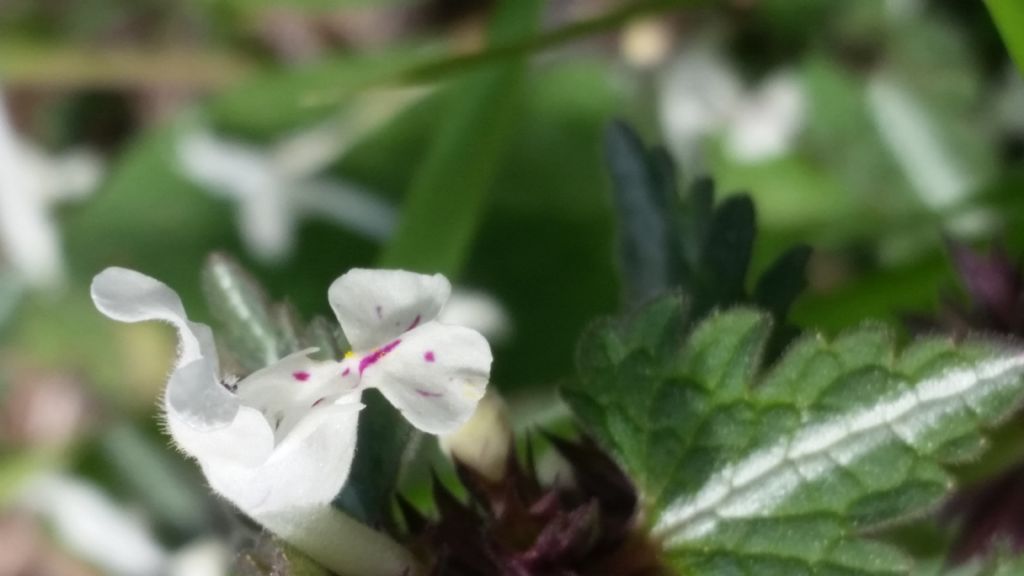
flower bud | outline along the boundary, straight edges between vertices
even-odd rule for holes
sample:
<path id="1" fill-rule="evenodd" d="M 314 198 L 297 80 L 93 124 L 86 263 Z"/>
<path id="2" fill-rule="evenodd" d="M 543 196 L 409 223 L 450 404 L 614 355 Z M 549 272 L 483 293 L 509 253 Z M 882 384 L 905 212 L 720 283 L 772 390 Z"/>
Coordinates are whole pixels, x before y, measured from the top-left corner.
<path id="1" fill-rule="evenodd" d="M 491 387 L 481 400 L 469 421 L 454 432 L 440 437 L 440 446 L 445 455 L 460 462 L 490 480 L 498 481 L 505 475 L 509 449 L 512 447 L 513 436 L 505 402 L 495 390 Z"/>

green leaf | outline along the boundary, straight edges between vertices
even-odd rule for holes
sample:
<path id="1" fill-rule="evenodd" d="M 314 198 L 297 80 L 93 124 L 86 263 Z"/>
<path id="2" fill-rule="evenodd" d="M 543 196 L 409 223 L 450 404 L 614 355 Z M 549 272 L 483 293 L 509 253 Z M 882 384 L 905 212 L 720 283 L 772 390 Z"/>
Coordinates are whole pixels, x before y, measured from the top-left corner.
<path id="1" fill-rule="evenodd" d="M 785 318 L 788 314 L 790 308 L 797 298 L 807 286 L 805 271 L 812 252 L 809 246 L 799 245 L 791 248 L 778 257 L 762 274 L 757 283 L 754 292 L 754 298 L 756 302 L 771 312 L 774 318 Z"/>
<path id="2" fill-rule="evenodd" d="M 18 308 L 18 304 L 23 296 L 25 289 L 21 282 L 10 273 L 6 272 L 0 272 L 0 333 L 4 329 L 7 324 L 14 316 Z"/>
<path id="3" fill-rule="evenodd" d="M 684 339 L 674 327 L 683 323 L 685 306 L 679 297 L 667 297 L 620 323 L 609 322 L 592 329 L 581 342 L 578 358 L 579 378 L 565 387 L 565 398 L 589 430 L 620 460 L 640 489 L 654 535 L 665 543 L 668 561 L 685 574 L 903 574 L 910 570 L 905 556 L 895 549 L 863 538 L 861 534 L 933 505 L 952 487 L 945 465 L 976 457 L 983 444 L 982 431 L 1008 415 L 1024 396 L 1024 354 L 1001 343 L 977 338 L 957 344 L 945 339 L 921 339 L 900 350 L 890 329 L 870 323 L 828 340 L 815 333 L 799 338 L 771 369 L 762 367 L 762 355 L 772 329 L 768 313 L 742 308 L 717 313 L 696 325 Z"/>
<path id="4" fill-rule="evenodd" d="M 518 107 L 525 63 L 522 59 L 493 65 L 454 85 L 447 117 L 422 164 L 404 201 L 401 218 L 395 235 L 380 258 L 380 265 L 456 275 L 461 269 L 482 216 L 491 182 L 499 165 Z M 541 3 L 537 0 L 517 0 L 502 2 L 490 33 L 492 43 L 529 34 L 536 24 Z"/>
<path id="5" fill-rule="evenodd" d="M 711 292 L 703 296 L 707 301 L 729 303 L 741 300 L 745 294 L 745 281 L 750 263 L 756 231 L 756 222 L 753 203 L 748 196 L 734 196 L 727 199 L 715 210 L 704 249 L 702 262 L 705 268 L 705 275 L 704 289 Z"/>
<path id="6" fill-rule="evenodd" d="M 210 310 L 222 329 L 218 334 L 226 335 L 228 346 L 243 369 L 250 372 L 260 369 L 276 361 L 284 354 L 298 349 L 297 342 L 288 339 L 287 334 L 282 332 L 274 319 L 267 296 L 254 278 L 232 259 L 224 254 L 213 254 L 207 260 L 202 271 L 202 284 Z"/>
<path id="7" fill-rule="evenodd" d="M 668 290 L 675 282 L 673 274 L 677 259 L 671 250 L 677 245 L 671 235 L 675 232 L 670 227 L 672 221 L 665 216 L 675 207 L 677 195 L 675 190 L 674 173 L 671 164 L 655 164 L 655 156 L 649 153 L 635 132 L 622 122 L 614 122 L 608 127 L 605 138 L 605 154 L 614 187 L 614 196 L 620 227 L 619 250 L 628 302 L 644 302 Z"/>
<path id="8" fill-rule="evenodd" d="M 977 558 L 965 563 L 955 566 L 950 566 L 947 558 L 938 558 L 917 569 L 917 573 L 927 576 L 1019 576 L 1024 573 L 1024 557 L 1014 553 L 1010 547 L 1008 542 L 998 546 L 995 552 L 983 558 Z"/>
<path id="9" fill-rule="evenodd" d="M 629 303 L 642 303 L 677 286 L 690 296 L 690 321 L 697 321 L 714 310 L 742 303 L 759 303 L 770 311 L 778 323 L 770 346 L 773 358 L 795 331 L 784 322 L 791 306 L 806 286 L 805 270 L 810 256 L 810 248 L 798 245 L 783 253 L 758 280 L 752 295 L 746 288 L 757 232 L 757 220 L 753 203 L 747 194 L 731 195 L 715 207 L 714 183 L 708 179 L 697 179 L 681 198 L 678 192 L 674 166 L 664 149 L 645 147 L 638 135 L 627 125 L 614 122 L 607 131 L 605 139 L 606 156 L 614 185 L 620 240 L 620 261 Z"/>
<path id="10" fill-rule="evenodd" d="M 414 435 L 414 431 L 405 418 L 385 399 L 376 391 L 367 391 L 361 399 L 365 406 L 361 412 L 355 459 L 346 485 L 335 500 L 335 505 L 362 522 L 376 528 L 389 527 L 393 500 L 406 452 Z"/>
<path id="11" fill-rule="evenodd" d="M 986 0 L 986 4 L 1003 38 L 1008 50 L 1020 71 L 1024 74 L 1024 4 L 1016 0 Z"/>

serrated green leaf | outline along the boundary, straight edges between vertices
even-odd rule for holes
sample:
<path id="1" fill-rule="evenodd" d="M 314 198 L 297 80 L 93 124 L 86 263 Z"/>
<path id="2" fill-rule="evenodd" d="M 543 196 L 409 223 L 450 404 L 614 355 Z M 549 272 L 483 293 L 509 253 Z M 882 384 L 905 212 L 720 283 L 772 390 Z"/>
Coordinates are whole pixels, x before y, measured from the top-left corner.
<path id="1" fill-rule="evenodd" d="M 756 232 L 756 222 L 753 203 L 749 197 L 740 195 L 728 198 L 715 210 L 702 257 L 702 262 L 706 271 L 704 287 L 708 294 L 699 293 L 709 304 L 722 302 L 727 303 L 740 301 L 746 293 L 745 282 L 753 250 L 753 245 Z M 697 308 L 702 308 L 700 302 L 696 302 Z"/>
<path id="2" fill-rule="evenodd" d="M 770 311 L 775 318 L 785 318 L 788 314 L 790 308 L 800 294 L 808 286 L 805 271 L 812 252 L 809 246 L 799 245 L 791 248 L 778 257 L 762 274 L 758 280 L 754 292 L 754 300 L 760 305 Z"/>
<path id="3" fill-rule="evenodd" d="M 761 368 L 761 355 L 772 329 L 769 315 L 751 309 L 736 309 L 713 315 L 696 326 L 680 347 L 664 315 L 673 312 L 678 322 L 684 308 L 678 298 L 666 298 L 621 324 L 604 323 L 583 338 L 578 358 L 580 378 L 566 387 L 564 396 L 590 431 L 618 457 L 641 489 L 654 534 L 665 543 L 673 565 L 688 574 L 774 573 L 795 574 L 898 574 L 908 572 L 907 561 L 897 550 L 862 539 L 859 534 L 935 504 L 950 488 L 951 478 L 943 466 L 978 454 L 982 431 L 1010 413 L 1024 395 L 1024 355 L 1000 343 L 975 338 L 956 345 L 948 339 L 922 339 L 899 351 L 891 329 L 870 323 L 829 340 L 812 333 L 797 340 L 771 370 Z"/>
<path id="4" fill-rule="evenodd" d="M 673 249 L 677 244 L 670 227 L 671 219 L 665 217 L 674 209 L 676 199 L 674 173 L 669 159 L 650 155 L 635 132 L 622 122 L 613 122 L 607 129 L 605 137 L 605 154 L 613 184 L 613 189 L 619 223 L 620 260 L 629 302 L 640 303 L 665 292 L 676 283 L 673 273 L 677 265 Z"/>
<path id="5" fill-rule="evenodd" d="M 784 321 L 791 305 L 806 285 L 805 269 L 810 255 L 809 247 L 797 246 L 783 253 L 758 280 L 752 293 L 746 288 L 757 229 L 756 213 L 750 197 L 745 194 L 732 195 L 715 207 L 715 184 L 708 178 L 697 179 L 681 196 L 677 188 L 675 169 L 666 151 L 659 148 L 647 148 L 634 130 L 616 121 L 606 131 L 605 146 L 617 209 L 616 213 L 619 226 L 621 269 L 627 289 L 627 300 L 633 304 L 642 303 L 677 286 L 690 297 L 690 319 L 695 322 L 714 310 L 742 303 L 759 303 L 767 307 L 777 322 L 768 354 L 773 358 L 796 331 Z"/>
<path id="6" fill-rule="evenodd" d="M 703 249 L 707 242 L 708 233 L 711 225 L 714 206 L 715 186 L 713 181 L 708 178 L 702 178 L 693 183 L 682 201 L 682 209 L 678 218 L 679 240 L 682 244 L 681 250 L 684 255 L 689 270 L 696 270 L 701 266 Z"/>

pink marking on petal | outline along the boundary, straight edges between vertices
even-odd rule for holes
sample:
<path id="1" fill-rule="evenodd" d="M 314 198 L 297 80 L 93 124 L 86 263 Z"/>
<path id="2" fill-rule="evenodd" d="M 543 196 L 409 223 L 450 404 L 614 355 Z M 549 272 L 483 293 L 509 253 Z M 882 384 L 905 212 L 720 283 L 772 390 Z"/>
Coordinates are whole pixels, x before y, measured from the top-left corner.
<path id="1" fill-rule="evenodd" d="M 421 320 L 421 315 L 416 315 L 416 316 L 409 326 L 406 329 L 406 331 L 409 331 L 413 329 L 418 326 Z"/>
<path id="2" fill-rule="evenodd" d="M 305 371 L 297 371 L 292 374 L 295 380 L 302 381 L 307 381 L 310 377 L 310 373 Z"/>
<path id="3" fill-rule="evenodd" d="M 435 362 L 435 356 L 433 351 L 428 351 L 424 353 L 424 360 L 429 363 L 431 363 Z"/>
<path id="4" fill-rule="evenodd" d="M 342 373 L 343 378 L 344 377 L 349 375 L 351 371 L 349 367 L 346 367 Z"/>
<path id="5" fill-rule="evenodd" d="M 428 398 L 434 398 L 441 397 L 445 394 L 438 392 L 432 392 L 422 389 L 417 388 L 415 391 L 420 396 Z"/>
<path id="6" fill-rule="evenodd" d="M 360 375 L 368 368 L 392 351 L 402 340 L 397 339 L 375 350 L 370 354 L 359 361 L 359 371 Z"/>

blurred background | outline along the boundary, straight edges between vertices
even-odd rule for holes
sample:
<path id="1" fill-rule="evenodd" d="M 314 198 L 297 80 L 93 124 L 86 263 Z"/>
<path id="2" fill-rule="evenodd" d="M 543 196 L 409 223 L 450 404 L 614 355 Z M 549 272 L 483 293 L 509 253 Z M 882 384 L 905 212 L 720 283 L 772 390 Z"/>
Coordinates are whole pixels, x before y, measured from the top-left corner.
<path id="1" fill-rule="evenodd" d="M 155 416 L 158 396 L 174 355 L 174 333 L 164 326 L 116 324 L 96 312 L 88 296 L 89 280 L 106 265 L 128 266 L 159 278 L 178 290 L 194 320 L 210 320 L 199 274 L 210 252 L 223 251 L 239 260 L 275 299 L 288 299 L 304 317 L 329 313 L 325 295 L 330 281 L 352 266 L 386 265 L 446 273 L 459 289 L 452 311 L 487 333 L 496 349 L 493 381 L 506 399 L 517 430 L 565 419 L 554 386 L 571 375 L 575 340 L 589 320 L 621 309 L 622 282 L 616 259 L 616 216 L 601 142 L 610 119 L 624 118 L 672 153 L 682 182 L 712 174 L 722 193 L 752 193 L 760 216 L 755 270 L 797 241 L 813 245 L 808 292 L 793 311 L 796 324 L 830 333 L 867 317 L 895 320 L 931 312 L 959 287 L 946 253 L 946 241 L 1004 245 L 1014 257 L 1024 251 L 1024 81 L 1013 66 L 984 2 L 952 0 L 772 0 L 690 1 L 548 0 L 535 15 L 526 2 L 471 0 L 0 0 L 0 575 L 225 574 L 233 519 L 207 492 L 197 469 L 170 448 Z M 424 482 L 414 473 L 403 482 L 414 495 Z"/>

